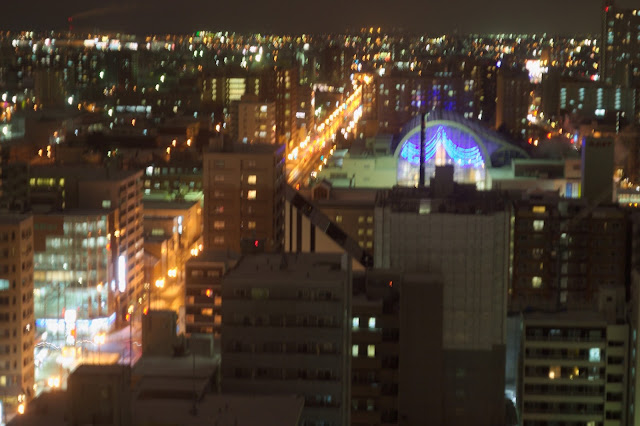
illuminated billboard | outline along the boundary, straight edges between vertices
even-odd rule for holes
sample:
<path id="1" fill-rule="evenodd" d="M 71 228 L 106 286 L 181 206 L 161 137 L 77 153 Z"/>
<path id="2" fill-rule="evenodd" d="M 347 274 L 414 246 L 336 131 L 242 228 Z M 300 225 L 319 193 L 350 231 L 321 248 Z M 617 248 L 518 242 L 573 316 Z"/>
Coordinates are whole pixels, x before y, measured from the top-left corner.
<path id="1" fill-rule="evenodd" d="M 117 267 L 118 285 L 118 290 L 123 293 L 126 289 L 126 260 L 125 255 L 120 255 L 118 259 Z"/>

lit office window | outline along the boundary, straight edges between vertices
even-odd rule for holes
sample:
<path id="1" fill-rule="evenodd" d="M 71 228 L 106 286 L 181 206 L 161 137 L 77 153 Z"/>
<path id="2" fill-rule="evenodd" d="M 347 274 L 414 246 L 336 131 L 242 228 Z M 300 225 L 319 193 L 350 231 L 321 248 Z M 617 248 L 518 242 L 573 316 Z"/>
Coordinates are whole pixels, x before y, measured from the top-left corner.
<path id="1" fill-rule="evenodd" d="M 355 330 L 356 329 L 359 327 L 359 317 L 354 317 L 352 320 L 352 326 Z"/>
<path id="2" fill-rule="evenodd" d="M 542 285 L 542 278 L 537 276 L 533 277 L 532 278 L 532 287 L 536 289 L 540 288 Z"/>
<path id="3" fill-rule="evenodd" d="M 256 227 L 256 222 L 254 221 L 249 221 L 248 224 L 248 229 L 255 229 Z"/>
<path id="4" fill-rule="evenodd" d="M 376 326 L 376 318 L 372 317 L 369 319 L 368 325 L 370 329 L 374 329 Z"/>
<path id="5" fill-rule="evenodd" d="M 255 185 L 257 182 L 257 176 L 255 175 L 249 175 L 247 179 L 247 183 L 251 185 Z"/>
<path id="6" fill-rule="evenodd" d="M 224 229 L 225 227 L 225 222 L 223 221 L 214 221 L 214 229 L 219 230 Z"/>
<path id="7" fill-rule="evenodd" d="M 256 199 L 257 193 L 257 191 L 255 190 L 249 190 L 247 194 L 247 199 L 251 200 Z"/>
<path id="8" fill-rule="evenodd" d="M 367 355 L 370 359 L 371 358 L 375 357 L 375 345 L 368 345 L 367 348 Z"/>
<path id="9" fill-rule="evenodd" d="M 533 223 L 533 227 L 534 231 L 542 231 L 544 228 L 544 220 L 534 220 Z"/>
<path id="10" fill-rule="evenodd" d="M 357 345 L 352 345 L 352 356 L 354 357 L 358 357 L 359 353 L 359 346 Z"/>

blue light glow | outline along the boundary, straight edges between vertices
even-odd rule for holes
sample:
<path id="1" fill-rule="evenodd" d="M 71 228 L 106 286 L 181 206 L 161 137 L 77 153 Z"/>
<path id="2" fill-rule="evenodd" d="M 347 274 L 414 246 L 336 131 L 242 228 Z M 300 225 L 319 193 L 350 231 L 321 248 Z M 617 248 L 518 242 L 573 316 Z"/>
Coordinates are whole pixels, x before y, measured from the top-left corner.
<path id="1" fill-rule="evenodd" d="M 478 168 L 484 166 L 484 160 L 480 148 L 475 144 L 465 148 L 453 142 L 449 137 L 442 126 L 439 126 L 431 138 L 425 144 L 425 155 L 423 161 L 426 163 L 436 155 L 438 148 L 443 147 L 446 152 L 448 157 L 460 166 Z M 413 165 L 418 165 L 419 161 L 420 151 L 419 141 L 410 140 L 405 143 L 400 153 L 400 157 L 406 160 Z"/>

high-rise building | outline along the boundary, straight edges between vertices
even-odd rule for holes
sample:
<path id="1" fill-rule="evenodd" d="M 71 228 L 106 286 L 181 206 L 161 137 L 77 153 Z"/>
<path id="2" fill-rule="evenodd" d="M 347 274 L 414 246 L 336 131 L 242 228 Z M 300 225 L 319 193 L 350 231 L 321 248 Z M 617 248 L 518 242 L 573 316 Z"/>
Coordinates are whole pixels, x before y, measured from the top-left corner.
<path id="1" fill-rule="evenodd" d="M 626 9 L 616 6 L 614 0 L 603 0 L 602 22 L 600 75 L 601 79 L 608 84 L 626 87 L 640 83 L 640 10 Z"/>
<path id="2" fill-rule="evenodd" d="M 35 312 L 39 332 L 47 331 L 51 337 L 63 340 L 78 338 L 92 340 L 95 333 L 104 327 L 89 327 L 88 324 L 97 319 L 103 320 L 113 313 L 113 307 L 108 298 L 113 295 L 108 289 L 110 281 L 115 278 L 116 260 L 110 253 L 110 234 L 115 232 L 115 211 L 110 209 L 90 211 L 86 210 L 69 209 L 67 211 L 34 216 L 34 262 Z M 76 320 L 76 327 L 66 327 L 62 331 L 58 323 L 63 320 L 65 312 L 75 312 Z"/>
<path id="3" fill-rule="evenodd" d="M 222 295 L 221 288 L 223 277 L 237 264 L 239 256 L 225 252 L 204 251 L 186 263 L 185 306 L 185 330 L 187 337 L 196 334 L 203 334 L 213 336 L 214 351 L 220 354 L 220 338 L 222 326 Z"/>
<path id="4" fill-rule="evenodd" d="M 432 385 L 442 387 L 443 403 L 430 424 L 464 425 L 469 423 L 492 425 L 502 421 L 504 414 L 504 366 L 506 351 L 506 301 L 509 276 L 509 209 L 497 192 L 477 191 L 473 185 L 460 185 L 453 182 L 453 166 L 438 167 L 429 187 L 409 188 L 397 188 L 379 193 L 375 211 L 375 246 L 374 265 L 379 268 L 405 271 L 433 281 L 432 288 L 416 287 L 416 298 L 406 301 L 409 307 L 422 297 L 434 297 L 440 302 L 441 310 L 428 324 L 434 335 L 442 337 L 432 341 L 442 357 L 433 359 L 442 375 Z M 420 317 L 427 313 L 415 313 Z"/>
<path id="5" fill-rule="evenodd" d="M 521 140 L 525 139 L 528 121 L 527 117 L 529 112 L 530 100 L 530 93 L 533 87 L 530 82 L 528 74 L 524 71 L 500 70 L 497 75 L 496 100 L 496 129 L 503 127 L 514 137 Z"/>
<path id="6" fill-rule="evenodd" d="M 34 353 L 35 327 L 33 294 L 34 290 L 33 279 L 33 217 L 15 214 L 0 216 L 0 388 L 4 411 L 14 413 L 24 398 L 31 399 L 35 394 L 33 386 L 35 382 L 34 369 Z"/>
<path id="7" fill-rule="evenodd" d="M 248 249 L 255 250 L 278 251 L 284 244 L 284 187 L 285 183 L 284 158 L 284 145 L 248 144 L 230 144 L 211 149 L 204 154 L 204 166 L 203 183 L 205 200 L 204 209 L 204 227 L 203 240 L 205 249 L 220 250 L 228 249 L 240 254 Z"/>
<path id="8" fill-rule="evenodd" d="M 553 93 L 548 92 L 544 94 L 551 97 L 545 101 L 549 104 L 555 104 L 556 110 L 546 110 L 545 114 L 559 116 L 561 112 L 577 115 L 584 119 L 597 120 L 606 120 L 612 122 L 619 122 L 623 125 L 634 121 L 634 116 L 636 112 L 636 98 L 637 90 L 633 88 L 607 85 L 603 83 L 596 83 L 589 81 L 561 81 L 557 83 L 559 92 Z M 548 80 L 548 87 L 553 85 L 553 77 Z"/>
<path id="9" fill-rule="evenodd" d="M 559 199 L 554 193 L 546 196 L 542 195 L 514 201 L 513 226 L 512 278 L 509 293 L 509 309 L 514 312 L 536 309 L 551 311 L 560 309 L 579 310 L 593 310 L 597 308 L 597 302 L 594 296 L 599 289 L 605 287 L 624 288 L 626 281 L 627 243 L 628 224 L 625 212 L 614 206 L 593 207 L 582 200 Z"/>
<path id="10" fill-rule="evenodd" d="M 274 102 L 260 102 L 256 96 L 250 97 L 245 95 L 235 106 L 235 117 L 232 117 L 232 127 L 231 131 L 233 140 L 242 143 L 259 143 L 276 144 L 276 115 Z"/>
<path id="11" fill-rule="evenodd" d="M 51 212 L 63 212 L 67 209 L 112 209 L 117 211 L 113 232 L 108 235 L 111 260 L 115 268 L 110 275 L 112 278 L 109 284 L 110 294 L 109 300 L 116 304 L 109 309 L 116 312 L 118 322 L 123 318 L 132 305 L 141 304 L 145 294 L 144 283 L 142 178 L 142 171 L 131 171 L 113 170 L 106 168 L 93 168 L 85 166 L 58 166 L 49 166 L 31 167 L 30 196 L 34 212 L 42 213 Z"/>
<path id="12" fill-rule="evenodd" d="M 276 70 L 276 82 L 275 86 L 276 90 L 275 96 L 276 118 L 276 143 L 286 145 L 286 152 L 293 148 L 294 143 L 300 142 L 297 140 L 298 134 L 296 116 L 299 107 L 298 100 L 299 73 L 297 67 L 278 67 Z"/>
<path id="13" fill-rule="evenodd" d="M 244 257 L 222 281 L 222 390 L 226 392 L 298 394 L 304 396 L 305 404 L 302 415 L 302 424 L 349 424 L 350 372 L 351 291 L 352 284 L 351 263 L 349 257 L 331 254 L 302 253 L 298 254 L 267 254 Z"/>
<path id="14" fill-rule="evenodd" d="M 378 90 L 376 98 L 377 108 L 377 115 L 380 131 L 384 133 L 396 133 L 415 116 L 437 109 L 456 112 L 466 118 L 475 118 L 475 81 L 471 78 L 460 75 L 453 76 L 446 72 L 446 76 L 424 77 L 419 77 L 412 75 L 391 75 L 376 79 Z"/>
<path id="15" fill-rule="evenodd" d="M 627 408 L 629 336 L 628 324 L 611 322 L 597 312 L 587 313 L 566 312 L 554 314 L 526 314 L 523 321 L 520 407 L 521 425 L 526 426 L 558 424 L 609 425 L 627 425 Z"/>

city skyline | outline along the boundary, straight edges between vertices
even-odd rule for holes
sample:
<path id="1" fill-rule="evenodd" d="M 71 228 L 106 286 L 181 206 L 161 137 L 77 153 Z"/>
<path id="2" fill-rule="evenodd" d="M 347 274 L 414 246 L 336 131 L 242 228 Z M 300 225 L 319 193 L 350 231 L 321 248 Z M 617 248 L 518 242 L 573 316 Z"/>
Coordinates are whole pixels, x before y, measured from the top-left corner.
<path id="1" fill-rule="evenodd" d="M 15 2 L 4 5 L 0 25 L 1 30 L 63 30 L 68 28 L 68 18 L 74 16 L 73 28 L 80 31 L 120 31 L 132 33 L 187 33 L 201 29 L 233 31 L 300 33 L 338 32 L 372 26 L 381 26 L 386 29 L 397 28 L 413 32 L 432 34 L 457 32 L 464 33 L 550 33 L 554 34 L 587 33 L 600 33 L 600 0 L 588 0 L 576 8 L 575 2 L 542 0 L 533 5 L 524 2 L 515 4 L 507 0 L 493 0 L 489 2 L 477 2 L 469 0 L 446 2 L 403 0 L 388 7 L 381 1 L 340 3 L 334 0 L 328 2 L 321 8 L 316 8 L 315 4 L 285 0 L 276 4 L 251 0 L 247 2 L 218 4 L 197 0 L 191 0 L 186 8 L 184 3 L 165 0 L 138 0 L 130 2 L 114 1 L 107 4 L 103 2 L 72 0 L 62 4 L 39 0 L 33 0 L 28 11 L 23 3 Z M 631 0 L 617 1 L 621 7 L 634 7 Z M 340 7 L 343 13 L 334 13 Z M 313 15 L 313 20 L 304 19 Z"/>

